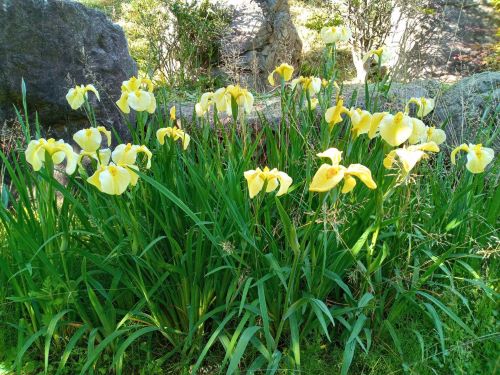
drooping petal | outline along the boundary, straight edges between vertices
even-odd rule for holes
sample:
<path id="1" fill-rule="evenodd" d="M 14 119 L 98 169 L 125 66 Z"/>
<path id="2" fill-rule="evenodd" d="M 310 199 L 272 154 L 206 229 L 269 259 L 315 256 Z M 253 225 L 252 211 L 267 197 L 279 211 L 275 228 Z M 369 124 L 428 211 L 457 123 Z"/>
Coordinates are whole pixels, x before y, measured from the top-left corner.
<path id="1" fill-rule="evenodd" d="M 430 141 L 435 142 L 438 146 L 446 141 L 446 135 L 445 131 L 441 129 L 437 129 L 434 127 L 428 127 L 427 130 L 427 139 L 425 139 L 429 142 Z"/>
<path id="2" fill-rule="evenodd" d="M 87 178 L 87 182 L 94 186 L 100 191 L 102 192 L 102 188 L 100 180 L 100 174 L 104 171 L 106 167 L 105 166 L 101 166 L 95 171 L 93 175 Z"/>
<path id="3" fill-rule="evenodd" d="M 318 192 L 326 192 L 334 188 L 344 177 L 344 167 L 337 165 L 333 166 L 328 164 L 322 164 L 316 173 L 313 177 L 312 181 L 309 187 L 309 191 Z"/>
<path id="4" fill-rule="evenodd" d="M 467 160 L 466 167 L 470 172 L 475 174 L 484 172 L 486 167 L 494 158 L 494 150 L 490 148 L 482 147 L 482 144 L 475 145 L 469 144 L 469 150 L 467 154 Z"/>
<path id="5" fill-rule="evenodd" d="M 83 89 L 79 86 L 77 86 L 74 88 L 69 89 L 68 94 L 67 92 L 66 98 L 70 106 L 73 110 L 75 110 L 79 108 L 83 105 L 85 100 L 84 97 L 84 93 Z"/>
<path id="6" fill-rule="evenodd" d="M 469 152 L 469 147 L 465 144 L 461 144 L 461 145 L 455 148 L 451 153 L 451 161 L 454 166 L 456 163 L 456 154 L 460 151 L 464 151 Z"/>
<path id="7" fill-rule="evenodd" d="M 98 155 L 98 161 L 100 165 L 102 165 L 106 166 L 109 164 L 111 157 L 112 153 L 110 149 L 108 148 L 104 149 L 102 149 L 97 151 Z"/>
<path id="8" fill-rule="evenodd" d="M 84 89 L 85 93 L 89 91 L 93 92 L 96 96 L 99 101 L 100 101 L 100 97 L 98 92 L 94 85 L 90 84 L 87 84 Z"/>
<path id="9" fill-rule="evenodd" d="M 328 124 L 329 124 L 330 130 L 330 132 L 333 128 L 335 124 L 342 122 L 342 116 L 341 118 L 342 113 L 346 113 L 349 111 L 343 105 L 343 99 L 339 98 L 339 99 L 334 107 L 329 107 L 325 113 L 325 119 Z"/>
<path id="10" fill-rule="evenodd" d="M 375 189 L 378 187 L 377 186 L 374 180 L 373 180 L 371 172 L 369 168 L 360 164 L 350 164 L 344 174 L 354 176 L 358 178 L 370 189 Z"/>
<path id="11" fill-rule="evenodd" d="M 128 96 L 129 96 L 128 92 L 122 92 L 120 99 L 116 102 L 116 103 L 118 107 L 122 112 L 126 114 L 130 113 L 130 107 L 128 103 Z"/>
<path id="12" fill-rule="evenodd" d="M 391 169 L 395 161 L 396 154 L 396 150 L 391 150 L 386 156 L 383 161 L 383 164 L 386 169 Z"/>
<path id="13" fill-rule="evenodd" d="M 111 131 L 108 131 L 105 127 L 101 126 L 100 126 L 96 128 L 98 129 L 97 130 L 106 136 L 108 148 L 111 144 Z"/>
<path id="14" fill-rule="evenodd" d="M 412 133 L 408 139 L 409 144 L 414 144 L 425 141 L 427 137 L 427 129 L 424 123 L 420 120 L 415 118 L 411 118 L 411 122 L 413 127 Z"/>
<path id="15" fill-rule="evenodd" d="M 146 110 L 150 108 L 151 104 L 151 95 L 149 92 L 141 90 L 137 90 L 130 93 L 129 92 L 128 99 L 128 103 L 130 107 L 136 111 L 141 112 Z"/>
<path id="16" fill-rule="evenodd" d="M 293 180 L 289 175 L 284 172 L 279 171 L 277 177 L 279 181 L 280 185 L 280 187 L 276 195 L 279 196 L 286 194 L 293 181 Z"/>
<path id="17" fill-rule="evenodd" d="M 371 121 L 371 115 L 367 110 L 363 110 L 359 109 L 352 109 L 347 113 L 350 117 L 352 126 L 352 131 L 355 137 L 357 137 L 362 134 L 368 133 L 370 129 Z"/>
<path id="18" fill-rule="evenodd" d="M 356 180 L 352 176 L 346 175 L 345 175 L 344 179 L 344 183 L 343 187 L 341 191 L 342 194 L 348 193 L 353 190 L 356 185 Z"/>
<path id="19" fill-rule="evenodd" d="M 330 158 L 332 162 L 332 165 L 339 165 L 342 158 L 342 152 L 335 148 L 330 148 L 322 152 L 317 154 L 318 157 L 323 157 Z"/>
<path id="20" fill-rule="evenodd" d="M 139 153 L 143 153 L 146 155 L 147 159 L 146 169 L 149 169 L 151 166 L 152 152 L 144 145 L 142 145 L 138 147 L 137 152 Z"/>
<path id="21" fill-rule="evenodd" d="M 379 128 L 379 126 L 382 120 L 388 113 L 389 112 L 376 112 L 378 113 L 373 113 L 371 117 L 370 128 L 368 132 L 368 136 L 371 140 L 372 139 L 377 135 Z"/>
<path id="22" fill-rule="evenodd" d="M 65 153 L 66 159 L 66 173 L 70 175 L 73 174 L 76 169 L 77 165 L 78 157 L 73 150 L 73 148 L 71 145 L 64 143 L 61 147 L 61 151 Z"/>
<path id="23" fill-rule="evenodd" d="M 172 129 L 171 127 L 167 127 L 165 128 L 161 128 L 157 130 L 156 135 L 158 141 L 162 146 L 165 142 L 165 137 L 170 135 L 172 131 Z"/>
<path id="24" fill-rule="evenodd" d="M 418 161 L 419 161 L 426 155 L 424 151 L 420 150 L 410 150 L 402 148 L 395 151 L 401 162 L 404 170 L 407 174 L 411 170 L 412 170 Z"/>
<path id="25" fill-rule="evenodd" d="M 262 171 L 258 167 L 257 170 L 249 170 L 244 172 L 244 176 L 247 181 L 249 191 L 249 195 L 251 199 L 257 195 L 262 189 L 264 185 L 264 181 L 260 176 L 260 175 Z"/>
<path id="26" fill-rule="evenodd" d="M 25 152 L 25 156 L 26 160 L 32 167 L 34 171 L 39 171 L 41 168 L 43 164 L 43 160 L 39 157 L 40 151 L 41 148 L 43 152 L 42 146 L 39 140 L 31 140 L 29 143 Z"/>
<path id="27" fill-rule="evenodd" d="M 268 81 L 271 86 L 275 86 L 274 76 L 275 70 L 271 72 L 268 76 Z"/>
<path id="28" fill-rule="evenodd" d="M 126 165 L 128 166 L 123 166 L 128 170 L 130 177 L 130 185 L 135 187 L 138 181 L 139 177 L 138 173 L 135 172 L 140 170 L 139 169 L 136 165 Z"/>
<path id="29" fill-rule="evenodd" d="M 157 107 L 156 99 L 153 93 L 151 91 L 149 94 L 150 98 L 150 102 L 148 107 L 147 107 L 146 111 L 151 114 L 154 113 Z"/>

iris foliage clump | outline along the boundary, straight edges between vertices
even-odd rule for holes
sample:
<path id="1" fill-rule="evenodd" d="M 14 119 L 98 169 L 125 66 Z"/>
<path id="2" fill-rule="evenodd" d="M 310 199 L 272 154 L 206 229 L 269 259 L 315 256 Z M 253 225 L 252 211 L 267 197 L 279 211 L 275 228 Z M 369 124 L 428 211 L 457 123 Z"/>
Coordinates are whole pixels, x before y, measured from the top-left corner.
<path id="1" fill-rule="evenodd" d="M 359 358 L 388 347 L 402 370 L 418 373 L 443 368 L 457 336 L 473 341 L 487 338 L 471 299 L 484 306 L 496 299 L 497 264 L 494 247 L 498 245 L 498 162 L 490 145 L 498 134 L 494 123 L 485 123 L 479 137 L 459 146 L 448 144 L 441 124 L 427 124 L 426 116 L 435 108 L 433 98 L 413 98 L 397 113 L 380 112 L 378 100 L 390 86 L 390 77 L 380 73 L 375 84 L 365 86 L 365 108 L 348 108 L 354 98 L 342 97 L 342 84 L 336 81 L 335 42 L 351 37 L 348 29 L 332 27 L 322 31 L 326 44 L 322 77 L 293 77 L 293 67 L 284 63 L 269 76 L 270 83 L 279 85 L 282 112 L 279 122 L 269 122 L 262 110 L 255 125 L 247 120 L 255 109 L 253 93 L 235 84 L 202 95 L 189 120 L 178 117 L 165 101 L 165 89 L 156 89 L 150 79 L 134 77 L 124 82 L 118 104 L 131 130 L 131 142 L 126 142 L 97 123 L 87 95 L 99 95 L 92 85 L 78 86 L 68 92 L 67 100 L 73 109 L 87 111 L 90 126 L 74 134 L 78 152 L 66 142 L 42 138 L 38 122 L 31 128 L 26 116 L 19 114 L 27 140 L 8 155 L 0 154 L 10 185 L 4 184 L 0 209 L 0 336 L 6 343 L 0 358 L 11 370 L 38 373 L 197 373 L 272 373 L 307 369 L 310 344 L 318 342 L 334 371 L 346 375 Z M 373 50 L 366 58 L 376 57 L 380 69 L 385 50 Z M 429 357 L 444 359 L 425 367 Z"/>

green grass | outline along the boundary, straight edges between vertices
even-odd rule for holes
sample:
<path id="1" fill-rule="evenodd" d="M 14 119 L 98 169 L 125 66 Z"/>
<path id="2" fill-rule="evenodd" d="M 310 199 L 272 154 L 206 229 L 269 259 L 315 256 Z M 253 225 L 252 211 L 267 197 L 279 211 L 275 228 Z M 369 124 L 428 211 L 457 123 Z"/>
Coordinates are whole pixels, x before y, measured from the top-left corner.
<path id="1" fill-rule="evenodd" d="M 240 120 L 223 125 L 216 117 L 212 127 L 205 118 L 181 123 L 193 140 L 186 151 L 169 139 L 163 147 L 156 142 L 155 131 L 169 124 L 168 113 L 139 114 L 137 128 L 132 134 L 135 144 L 146 144 L 153 153 L 152 169 L 141 168 L 139 184 L 119 196 L 106 196 L 85 181 L 89 171 L 81 170 L 61 182 L 53 178 L 50 165 L 35 174 L 24 158 L 25 144 L 20 143 L 11 155 L 0 154 L 11 183 L 7 200 L 0 210 L 0 285 L 0 363 L 7 368 L 25 373 L 187 373 L 196 371 L 214 373 L 286 373 L 299 370 L 305 373 L 427 374 L 494 373 L 498 367 L 498 325 L 495 313 L 498 279 L 498 159 L 483 174 L 472 175 L 465 169 L 462 157 L 456 167 L 449 164 L 449 152 L 454 145 L 444 146 L 439 154 L 419 163 L 405 183 L 398 185 L 398 170 L 386 170 L 381 163 L 389 148 L 380 138 L 350 137 L 348 118 L 329 132 L 327 124 L 301 105 L 306 98 L 288 89 L 282 89 L 283 119 L 280 124 L 269 123 L 264 112 L 256 128 Z M 360 182 L 352 193 L 342 195 L 337 187 L 326 194 L 309 193 L 308 186 L 321 161 L 315 154 L 333 146 L 344 151 L 342 165 L 361 163 L 369 167 L 379 188 L 371 191 Z M 286 172 L 295 179 L 289 193 L 281 197 L 262 193 L 250 201 L 243 171 L 267 165 Z M 468 141 L 487 143 L 494 133 L 495 123 L 485 123 L 480 139 Z M 323 112 L 330 105 L 333 89 L 330 85 L 319 96 Z M 156 92 L 160 105 L 168 93 Z M 29 125 L 23 122 L 27 142 L 30 138 Z M 36 123 L 33 138 L 40 136 Z"/>

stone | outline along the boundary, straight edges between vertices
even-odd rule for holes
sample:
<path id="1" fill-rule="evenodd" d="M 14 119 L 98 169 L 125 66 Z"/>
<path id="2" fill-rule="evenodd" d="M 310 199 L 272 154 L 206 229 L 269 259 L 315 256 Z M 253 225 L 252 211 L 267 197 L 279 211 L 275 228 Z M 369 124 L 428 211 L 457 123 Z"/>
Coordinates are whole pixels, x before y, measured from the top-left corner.
<path id="1" fill-rule="evenodd" d="M 94 84 L 102 97 L 98 103 L 93 94 L 88 95 L 94 107 L 99 124 L 117 129 L 121 134 L 125 133 L 119 112 L 114 102 L 119 98 L 121 82 L 138 73 L 136 65 L 130 56 L 124 33 L 118 25 L 114 24 L 101 12 L 87 8 L 81 4 L 66 0 L 0 0 L 0 126 L 13 116 L 13 105 L 21 108 L 22 99 L 21 80 L 24 79 L 27 91 L 27 101 L 30 114 L 37 112 L 43 129 L 52 129 L 51 135 L 68 140 L 77 129 L 88 125 L 83 110 L 72 111 L 65 98 L 68 89 L 76 84 Z"/>
<path id="2" fill-rule="evenodd" d="M 240 83 L 259 91 L 267 86 L 267 75 L 278 65 L 285 62 L 298 68 L 301 59 L 302 43 L 290 15 L 288 0 L 250 0 L 246 1 L 234 0 L 223 0 L 222 4 L 231 12 L 232 20 L 227 32 L 221 40 L 221 51 L 224 71 L 233 79 L 239 79 Z"/>
<path id="3" fill-rule="evenodd" d="M 480 73 L 464 78 L 446 90 L 437 98 L 436 107 L 431 118 L 435 122 L 446 122 L 445 129 L 448 135 L 448 143 L 452 145 L 457 145 L 463 143 L 475 142 L 479 140 L 487 141 L 491 134 L 481 134 L 482 129 L 486 127 L 482 125 L 492 122 L 497 128 L 500 124 L 500 113 L 498 109 L 500 105 L 500 72 L 486 72 Z M 500 146 L 498 134 L 494 142 L 496 147 Z"/>

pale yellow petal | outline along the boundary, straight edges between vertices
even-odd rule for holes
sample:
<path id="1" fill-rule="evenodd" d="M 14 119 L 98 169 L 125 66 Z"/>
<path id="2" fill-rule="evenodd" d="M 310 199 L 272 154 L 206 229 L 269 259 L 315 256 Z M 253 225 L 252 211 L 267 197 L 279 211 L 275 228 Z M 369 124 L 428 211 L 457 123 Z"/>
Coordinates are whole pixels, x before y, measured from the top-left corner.
<path id="1" fill-rule="evenodd" d="M 330 158 L 332 162 L 332 165 L 338 165 L 340 162 L 342 158 L 342 152 L 335 148 L 330 148 L 325 151 L 317 154 L 318 157 L 321 157 Z"/>
<path id="2" fill-rule="evenodd" d="M 469 148 L 466 144 L 462 144 L 454 149 L 451 153 L 451 160 L 452 164 L 456 164 L 456 158 L 455 160 L 456 154 L 460 151 L 464 151 L 469 152 Z"/>
<path id="3" fill-rule="evenodd" d="M 126 114 L 130 113 L 130 107 L 128 103 L 128 95 L 130 95 L 126 92 L 122 92 L 120 99 L 116 102 L 116 103 L 118 107 L 122 112 Z"/>
<path id="4" fill-rule="evenodd" d="M 411 135 L 413 130 L 413 127 L 409 116 L 404 115 L 402 112 L 400 112 L 394 116 L 389 114 L 383 117 L 382 121 L 380 123 L 379 129 L 381 137 L 389 144 L 394 147 L 398 146 L 405 142 Z"/>
<path id="5" fill-rule="evenodd" d="M 356 185 L 356 181 L 352 176 L 346 175 L 345 175 L 344 179 L 344 183 L 341 193 L 348 193 L 353 190 Z"/>
<path id="6" fill-rule="evenodd" d="M 90 91 L 94 93 L 99 101 L 100 101 L 100 97 L 98 92 L 96 88 L 92 84 L 88 84 L 87 86 L 86 84 L 84 91 L 86 92 Z"/>
<path id="7" fill-rule="evenodd" d="M 373 189 L 377 188 L 377 186 L 374 180 L 373 180 L 371 172 L 369 168 L 360 164 L 350 164 L 345 173 L 349 175 L 354 176 L 360 179 L 369 189 Z"/>
<path id="8" fill-rule="evenodd" d="M 312 181 L 309 187 L 309 191 L 318 192 L 326 192 L 332 189 L 343 179 L 344 175 L 344 168 L 341 166 L 334 166 L 327 164 L 322 164 L 316 173 L 313 177 Z"/>
<path id="9" fill-rule="evenodd" d="M 262 189 L 264 185 L 264 181 L 261 177 L 260 179 L 260 174 L 261 172 L 259 168 L 256 170 L 252 170 L 246 171 L 244 172 L 244 176 L 247 181 L 249 191 L 249 195 L 251 199 L 257 195 Z"/>
<path id="10" fill-rule="evenodd" d="M 280 187 L 276 195 L 279 196 L 283 195 L 287 193 L 289 188 L 293 182 L 293 180 L 289 175 L 284 172 L 279 171 L 281 172 L 278 172 L 278 178 L 280 185 Z"/>

